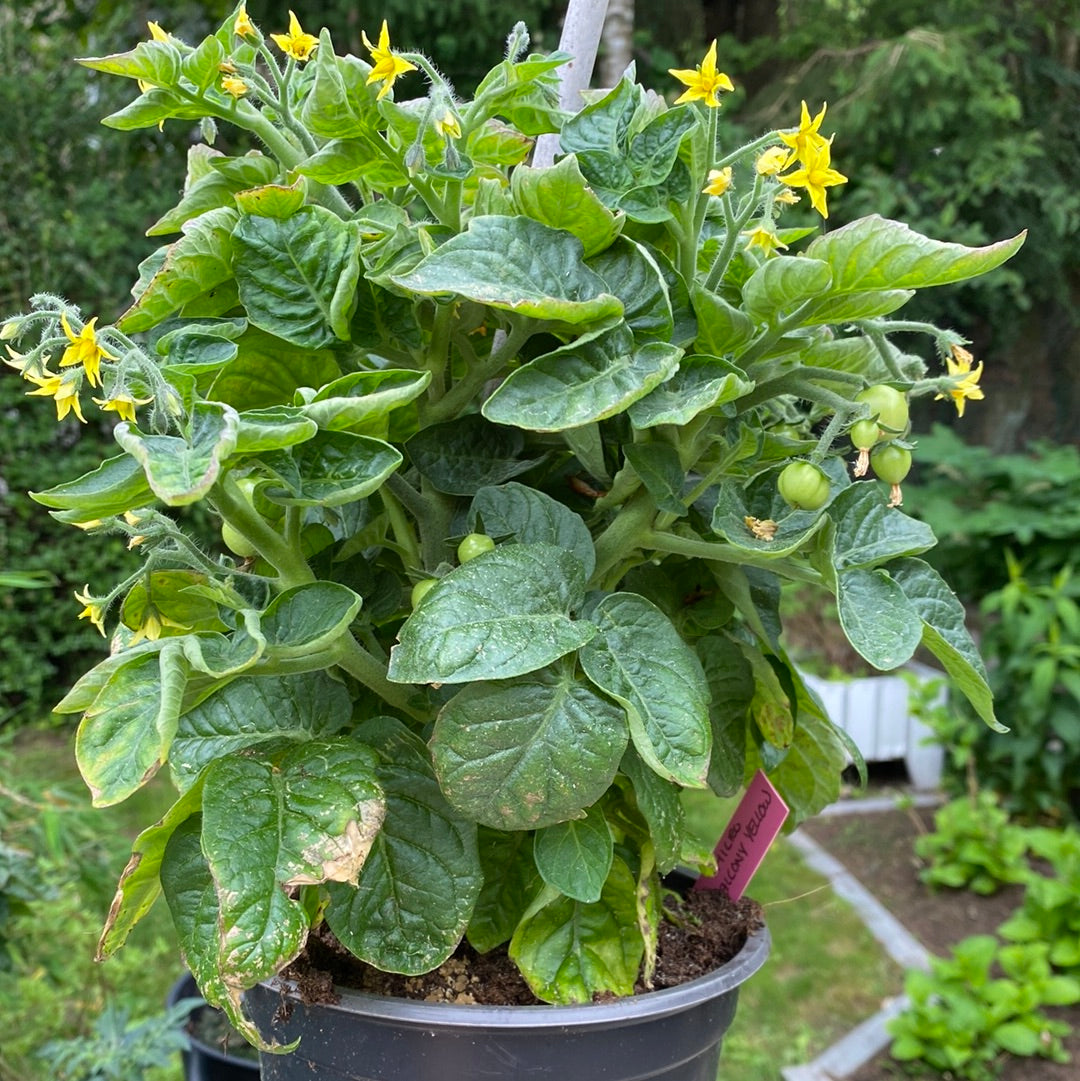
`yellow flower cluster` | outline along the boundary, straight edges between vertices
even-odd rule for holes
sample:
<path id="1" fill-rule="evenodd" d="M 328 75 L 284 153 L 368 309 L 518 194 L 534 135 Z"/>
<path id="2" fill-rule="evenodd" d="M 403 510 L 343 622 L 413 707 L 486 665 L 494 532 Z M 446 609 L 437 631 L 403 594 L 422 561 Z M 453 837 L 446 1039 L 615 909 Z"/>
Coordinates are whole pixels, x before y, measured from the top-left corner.
<path id="1" fill-rule="evenodd" d="M 826 188 L 845 183 L 848 178 L 831 167 L 831 136 L 827 139 L 820 134 L 820 129 L 827 107 L 824 103 L 819 113 L 811 119 L 806 102 L 802 101 L 800 126 L 794 133 L 779 133 L 779 138 L 790 150 L 781 168 L 786 168 L 796 163 L 801 166 L 793 172 L 779 176 L 779 180 L 790 187 L 805 187 L 814 208 L 824 218 L 828 217 Z"/>

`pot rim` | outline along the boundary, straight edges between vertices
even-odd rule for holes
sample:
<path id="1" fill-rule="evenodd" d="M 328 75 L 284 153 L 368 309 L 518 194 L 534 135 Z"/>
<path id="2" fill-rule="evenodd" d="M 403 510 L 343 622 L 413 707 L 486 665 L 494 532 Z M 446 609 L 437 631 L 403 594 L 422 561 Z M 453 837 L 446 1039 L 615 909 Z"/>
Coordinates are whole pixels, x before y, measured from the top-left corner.
<path id="1" fill-rule="evenodd" d="M 763 926 L 748 937 L 745 945 L 731 961 L 707 974 L 677 986 L 602 1003 L 574 1005 L 493 1005 L 432 1002 L 385 996 L 336 987 L 340 1002 L 320 1004 L 320 1009 L 362 1014 L 371 1019 L 449 1028 L 528 1029 L 546 1028 L 554 1030 L 632 1023 L 645 1017 L 658 1018 L 679 1013 L 736 989 L 762 967 L 770 952 L 771 938 L 767 927 Z M 274 991 L 295 999 L 295 983 L 274 976 L 263 985 Z"/>

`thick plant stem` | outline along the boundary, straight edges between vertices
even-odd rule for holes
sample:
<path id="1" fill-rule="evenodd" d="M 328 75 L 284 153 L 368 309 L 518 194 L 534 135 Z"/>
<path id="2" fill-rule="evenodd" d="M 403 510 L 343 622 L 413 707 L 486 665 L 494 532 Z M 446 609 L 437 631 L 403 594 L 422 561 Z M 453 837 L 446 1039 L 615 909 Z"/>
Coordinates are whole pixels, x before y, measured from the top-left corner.
<path id="1" fill-rule="evenodd" d="M 413 703 L 415 692 L 410 685 L 393 683 L 387 678 L 385 665 L 369 653 L 352 637 L 351 633 L 347 633 L 335 645 L 335 659 L 337 664 L 380 698 L 388 705 L 415 719 L 423 720 L 426 714 Z"/>

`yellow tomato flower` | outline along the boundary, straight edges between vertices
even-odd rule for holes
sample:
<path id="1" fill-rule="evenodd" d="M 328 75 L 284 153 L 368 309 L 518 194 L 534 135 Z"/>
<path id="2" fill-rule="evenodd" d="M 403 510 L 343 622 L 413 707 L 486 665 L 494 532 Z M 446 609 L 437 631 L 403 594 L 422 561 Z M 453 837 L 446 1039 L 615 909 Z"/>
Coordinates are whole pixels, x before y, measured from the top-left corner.
<path id="1" fill-rule="evenodd" d="M 447 110 L 441 119 L 436 119 L 434 123 L 435 128 L 439 135 L 445 138 L 456 140 L 461 138 L 462 134 L 459 121 L 450 110 Z"/>
<path id="2" fill-rule="evenodd" d="M 721 196 L 731 188 L 733 171 L 731 166 L 718 170 L 709 170 L 708 181 L 703 191 L 706 195 Z"/>
<path id="3" fill-rule="evenodd" d="M 787 205 L 793 205 L 799 202 L 801 197 L 797 195 L 787 187 L 777 192 L 773 197 L 775 202 Z"/>
<path id="4" fill-rule="evenodd" d="M 73 332 L 67 319 L 66 313 L 61 313 L 61 323 L 65 334 L 71 343 L 65 350 L 60 361 L 60 368 L 81 364 L 91 386 L 100 386 L 100 367 L 102 358 L 113 360 L 118 359 L 105 350 L 97 341 L 95 329 L 96 317 L 92 318 L 77 335 Z"/>
<path id="5" fill-rule="evenodd" d="M 229 94 L 235 99 L 242 97 L 248 93 L 248 86 L 242 79 L 229 75 L 225 75 L 221 81 L 221 87 L 223 91 Z"/>
<path id="6" fill-rule="evenodd" d="M 828 140 L 820 134 L 820 128 L 828 105 L 824 102 L 818 114 L 811 119 L 806 102 L 801 102 L 801 118 L 798 130 L 790 134 L 779 132 L 778 137 L 790 149 L 783 167 L 793 164 L 797 160 L 805 163 L 811 158 L 813 151 L 829 144 Z"/>
<path id="7" fill-rule="evenodd" d="M 689 88 L 676 100 L 675 105 L 702 99 L 710 108 L 718 108 L 721 104 L 717 96 L 718 90 L 733 91 L 734 87 L 729 77 L 716 69 L 716 40 L 714 39 L 700 65 L 695 69 L 669 69 L 669 73 Z"/>
<path id="8" fill-rule="evenodd" d="M 809 195 L 812 205 L 824 218 L 828 218 L 826 187 L 847 183 L 847 177 L 832 168 L 830 161 L 830 147 L 828 143 L 824 143 L 810 151 L 810 157 L 804 160 L 803 167 L 792 173 L 779 177 L 781 181 L 791 187 L 805 187 Z"/>
<path id="9" fill-rule="evenodd" d="M 295 14 L 290 10 L 289 32 L 285 34 L 270 34 L 271 38 L 284 53 L 294 59 L 301 62 L 307 61 L 319 44 L 318 38 L 304 32 Z"/>
<path id="10" fill-rule="evenodd" d="M 104 620 L 104 608 L 100 601 L 94 599 L 89 593 L 89 586 L 85 585 L 82 593 L 75 591 L 74 596 L 84 607 L 77 617 L 81 619 L 88 619 L 105 637 Z"/>
<path id="11" fill-rule="evenodd" d="M 152 40 L 160 42 L 167 42 L 170 36 L 161 28 L 159 24 L 150 20 L 147 24 Z"/>
<path id="12" fill-rule="evenodd" d="M 108 399 L 91 399 L 104 411 L 115 411 L 121 419 L 134 423 L 136 419 L 135 410 L 137 406 L 149 404 L 153 398 L 141 399 L 136 399 L 126 392 L 121 392 Z"/>
<path id="13" fill-rule="evenodd" d="M 951 356 L 945 358 L 949 376 L 962 378 L 946 393 L 936 394 L 935 400 L 951 397 L 956 407 L 959 418 L 964 415 L 966 400 L 984 400 L 984 392 L 978 385 L 983 369 L 983 362 L 979 362 L 976 368 L 972 370 L 973 356 L 969 351 L 958 345 L 952 345 Z"/>
<path id="14" fill-rule="evenodd" d="M 157 641 L 162 635 L 165 628 L 172 628 L 182 631 L 191 631 L 191 625 L 185 625 L 166 617 L 155 611 L 150 611 L 146 614 L 142 624 L 135 633 L 129 644 L 129 648 L 144 640 Z"/>
<path id="15" fill-rule="evenodd" d="M 246 11 L 246 3 L 238 9 L 234 23 L 233 31 L 236 35 L 242 37 L 258 37 L 257 32 Z"/>
<path id="16" fill-rule="evenodd" d="M 774 146 L 764 151 L 755 161 L 755 169 L 758 175 L 765 176 L 774 176 L 781 172 L 788 164 L 788 150 L 781 146 Z"/>
<path id="17" fill-rule="evenodd" d="M 81 409 L 76 380 L 68 381 L 62 376 L 47 372 L 41 377 L 24 371 L 24 378 L 35 384 L 39 389 L 27 392 L 29 396 L 48 396 L 53 398 L 56 406 L 58 422 L 65 418 L 72 410 L 80 422 L 87 423 Z"/>
<path id="18" fill-rule="evenodd" d="M 770 226 L 763 224 L 743 234 L 748 238 L 745 248 L 748 250 L 754 247 L 759 247 L 768 255 L 779 249 L 787 249 L 787 245 L 782 242 Z"/>
<path id="19" fill-rule="evenodd" d="M 374 82 L 384 83 L 377 95 L 377 100 L 382 99 L 391 89 L 395 80 L 404 73 L 417 70 L 415 65 L 394 54 L 390 47 L 387 21 L 383 19 L 377 47 L 372 44 L 363 30 L 361 39 L 370 52 L 375 63 L 366 81 L 368 85 Z"/>

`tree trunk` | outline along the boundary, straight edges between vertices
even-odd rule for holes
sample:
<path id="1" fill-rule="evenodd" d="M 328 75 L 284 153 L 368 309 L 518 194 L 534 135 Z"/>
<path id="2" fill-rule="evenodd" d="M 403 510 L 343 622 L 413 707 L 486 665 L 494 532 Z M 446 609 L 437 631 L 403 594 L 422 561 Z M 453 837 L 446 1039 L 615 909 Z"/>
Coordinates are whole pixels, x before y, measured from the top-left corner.
<path id="1" fill-rule="evenodd" d="M 612 87 L 617 84 L 633 58 L 634 0 L 608 0 L 608 7 L 602 35 L 600 54 L 600 84 L 605 87 Z"/>

